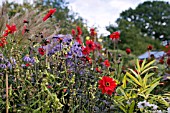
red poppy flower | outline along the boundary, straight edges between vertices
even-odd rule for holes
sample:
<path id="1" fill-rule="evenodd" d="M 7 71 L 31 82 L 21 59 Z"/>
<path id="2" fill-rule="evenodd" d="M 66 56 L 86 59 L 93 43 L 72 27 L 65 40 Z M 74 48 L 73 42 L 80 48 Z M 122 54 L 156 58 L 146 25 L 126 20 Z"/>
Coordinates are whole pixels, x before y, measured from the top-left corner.
<path id="1" fill-rule="evenodd" d="M 95 46 L 97 50 L 101 50 L 102 48 L 100 44 L 99 43 L 95 43 Z"/>
<path id="2" fill-rule="evenodd" d="M 67 90 L 65 87 L 63 90 L 64 94 Z"/>
<path id="3" fill-rule="evenodd" d="M 45 40 L 44 44 L 45 42 L 45 46 L 46 45 L 50 43 L 50 40 Z"/>
<path id="4" fill-rule="evenodd" d="M 129 48 L 127 48 L 126 51 L 127 54 L 130 54 L 131 53 L 131 49 Z"/>
<path id="5" fill-rule="evenodd" d="M 63 38 L 57 38 L 57 40 L 60 44 L 61 42 L 62 44 Z"/>
<path id="6" fill-rule="evenodd" d="M 152 45 L 148 45 L 147 49 L 150 50 L 154 49 L 153 48 Z"/>
<path id="7" fill-rule="evenodd" d="M 6 32 L 2 35 L 5 37 L 8 36 L 9 33 L 13 34 L 17 29 L 16 30 L 16 26 L 17 25 L 13 24 L 11 26 L 7 24 L 7 26 L 6 24 L 7 30 L 4 31 Z"/>
<path id="8" fill-rule="evenodd" d="M 39 48 L 38 50 L 40 55 L 44 55 L 45 54 L 45 50 L 43 48 Z"/>
<path id="9" fill-rule="evenodd" d="M 91 36 L 95 36 L 96 34 L 95 29 L 93 28 L 90 29 L 90 34 Z"/>
<path id="10" fill-rule="evenodd" d="M 6 27 L 8 28 L 8 32 L 12 34 L 16 31 L 16 26 L 17 25 L 13 24 L 11 26 L 7 24 Z"/>
<path id="11" fill-rule="evenodd" d="M 104 64 L 106 67 L 110 67 L 110 63 L 107 59 L 106 61 L 105 59 Z"/>
<path id="12" fill-rule="evenodd" d="M 86 60 L 91 64 L 92 64 L 92 59 L 88 56 L 86 56 Z"/>
<path id="13" fill-rule="evenodd" d="M 134 72 L 136 72 L 138 74 L 140 73 L 135 69 Z"/>
<path id="14" fill-rule="evenodd" d="M 53 87 L 51 85 L 47 85 L 47 88 L 51 89 Z"/>
<path id="15" fill-rule="evenodd" d="M 4 47 L 7 43 L 6 38 L 2 37 L 4 38 L 0 38 L 0 47 Z"/>
<path id="16" fill-rule="evenodd" d="M 78 36 L 77 35 L 76 40 L 79 44 L 83 44 L 82 43 L 80 36 Z"/>
<path id="17" fill-rule="evenodd" d="M 27 19 L 26 21 L 24 18 L 23 23 L 29 23 Z"/>
<path id="18" fill-rule="evenodd" d="M 75 30 L 73 28 L 71 32 L 73 36 L 76 34 Z"/>
<path id="19" fill-rule="evenodd" d="M 85 47 L 82 47 L 82 51 L 83 55 L 89 55 L 90 51 L 89 48 Z"/>
<path id="20" fill-rule="evenodd" d="M 164 64 L 164 59 L 162 57 L 159 61 L 160 64 Z"/>
<path id="21" fill-rule="evenodd" d="M 144 60 L 140 60 L 139 63 L 140 67 L 142 65 L 143 61 Z"/>
<path id="22" fill-rule="evenodd" d="M 22 35 L 24 35 L 26 31 L 26 26 L 24 26 L 22 31 Z"/>
<path id="23" fill-rule="evenodd" d="M 101 80 L 99 80 L 98 84 L 99 84 L 98 88 L 103 91 L 102 92 L 104 95 L 105 93 L 111 96 L 114 91 L 116 87 L 117 86 L 116 81 L 111 78 L 107 76 L 103 76 Z"/>
<path id="24" fill-rule="evenodd" d="M 3 35 L 4 37 L 8 36 L 8 32 L 9 34 L 8 30 L 5 30 L 5 33 Z"/>
<path id="25" fill-rule="evenodd" d="M 90 51 L 94 51 L 95 49 L 95 43 L 91 40 L 87 40 L 86 43 L 86 47 L 88 47 Z"/>
<path id="26" fill-rule="evenodd" d="M 170 66 L 170 58 L 168 58 L 167 61 L 167 65 Z"/>
<path id="27" fill-rule="evenodd" d="M 168 51 L 167 51 L 166 55 L 169 56 L 170 56 L 170 50 Z"/>
<path id="28" fill-rule="evenodd" d="M 44 16 L 43 21 L 45 21 L 50 17 L 56 12 L 56 8 L 52 9 L 50 9 L 48 13 Z"/>
<path id="29" fill-rule="evenodd" d="M 26 63 L 25 66 L 27 67 L 32 66 L 28 63 Z"/>
<path id="30" fill-rule="evenodd" d="M 114 40 L 118 40 L 120 37 L 120 33 L 118 32 L 113 32 L 110 36 L 111 39 Z"/>
<path id="31" fill-rule="evenodd" d="M 80 27 L 78 25 L 77 28 L 78 35 L 81 35 L 82 33 L 82 31 Z"/>
<path id="32" fill-rule="evenodd" d="M 169 46 L 170 45 L 166 45 L 165 48 L 168 48 Z"/>
<path id="33" fill-rule="evenodd" d="M 102 72 L 97 66 L 95 69 L 98 73 L 102 73 Z"/>

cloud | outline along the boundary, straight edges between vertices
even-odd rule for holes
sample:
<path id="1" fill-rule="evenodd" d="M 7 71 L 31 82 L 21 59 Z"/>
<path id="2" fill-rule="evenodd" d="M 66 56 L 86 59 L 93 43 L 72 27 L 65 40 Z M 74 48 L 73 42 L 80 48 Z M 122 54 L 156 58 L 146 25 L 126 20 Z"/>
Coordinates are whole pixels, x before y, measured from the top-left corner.
<path id="1" fill-rule="evenodd" d="M 134 0 L 126 0 L 122 1 L 114 0 L 82 0 L 84 1 L 76 0 L 71 0 L 69 5 L 71 9 L 75 12 L 78 12 L 80 16 L 86 19 L 87 19 L 88 24 L 91 28 L 91 26 L 95 26 L 99 28 L 100 35 L 101 33 L 105 33 L 107 34 L 109 33 L 105 30 L 105 26 L 109 25 L 110 24 L 115 24 L 116 19 L 120 16 L 119 15 L 122 11 L 123 10 L 127 9 L 131 6 L 134 6 L 138 4 L 136 3 L 135 5 L 132 1 Z"/>
<path id="2" fill-rule="evenodd" d="M 99 33 L 100 34 L 102 34 L 103 33 L 107 35 L 109 33 L 105 30 L 105 26 L 108 26 L 110 24 L 116 24 L 115 22 L 116 20 L 119 16 L 121 12 L 130 8 L 135 8 L 138 4 L 143 2 L 147 0 L 65 0 L 68 1 L 70 3 L 69 6 L 69 8 L 75 12 L 79 13 L 79 15 L 85 19 L 87 19 L 87 25 L 91 27 L 92 26 L 98 27 Z"/>

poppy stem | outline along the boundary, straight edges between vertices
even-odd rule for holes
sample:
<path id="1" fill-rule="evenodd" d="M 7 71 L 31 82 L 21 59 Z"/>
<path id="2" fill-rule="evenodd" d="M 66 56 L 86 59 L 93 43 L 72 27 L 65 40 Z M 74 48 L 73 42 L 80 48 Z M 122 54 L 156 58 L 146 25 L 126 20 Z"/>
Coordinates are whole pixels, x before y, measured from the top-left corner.
<path id="1" fill-rule="evenodd" d="M 7 68 L 6 71 L 6 113 L 8 113 L 8 79 Z"/>
<path id="2" fill-rule="evenodd" d="M 48 68 L 48 46 L 47 44 L 46 53 L 46 65 Z"/>
<path id="3" fill-rule="evenodd" d="M 114 61 L 116 61 L 116 44 L 114 39 Z"/>
<path id="4" fill-rule="evenodd" d="M 150 50 L 148 50 L 148 59 L 150 59 Z"/>

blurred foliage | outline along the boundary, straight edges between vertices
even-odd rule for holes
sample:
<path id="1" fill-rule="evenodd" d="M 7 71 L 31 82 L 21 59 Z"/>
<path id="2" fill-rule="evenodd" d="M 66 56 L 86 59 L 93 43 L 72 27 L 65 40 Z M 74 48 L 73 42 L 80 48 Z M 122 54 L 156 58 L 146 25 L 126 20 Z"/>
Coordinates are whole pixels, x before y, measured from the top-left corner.
<path id="1" fill-rule="evenodd" d="M 111 33 L 117 30 L 120 30 L 121 34 L 120 40 L 121 40 L 118 44 L 117 48 L 122 50 L 126 50 L 126 48 L 130 48 L 131 49 L 133 54 L 135 55 L 139 55 L 147 51 L 147 47 L 148 45 L 152 45 L 154 50 L 159 50 L 161 48 L 160 43 L 160 41 L 156 39 L 153 39 L 147 36 L 143 36 L 141 32 L 141 29 L 135 26 L 135 24 L 131 22 L 125 21 L 127 20 L 121 19 L 123 20 L 120 20 L 118 24 L 120 25 L 116 28 L 115 29 L 112 25 L 108 26 L 107 30 L 111 32 Z M 107 44 L 107 45 L 105 46 L 110 45 L 107 47 L 113 49 L 113 44 L 110 40 L 108 35 L 106 38 L 105 36 L 105 40 Z M 109 43 L 111 44 L 108 44 Z"/>

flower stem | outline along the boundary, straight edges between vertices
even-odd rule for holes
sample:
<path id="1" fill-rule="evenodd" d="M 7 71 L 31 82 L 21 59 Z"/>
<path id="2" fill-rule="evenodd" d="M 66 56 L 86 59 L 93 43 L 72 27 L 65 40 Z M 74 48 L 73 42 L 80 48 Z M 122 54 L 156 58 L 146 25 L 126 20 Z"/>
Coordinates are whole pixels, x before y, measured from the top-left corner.
<path id="1" fill-rule="evenodd" d="M 8 113 L 8 79 L 7 68 L 6 71 L 6 113 Z"/>
<path id="2" fill-rule="evenodd" d="M 114 61 L 116 61 L 116 42 L 114 40 Z"/>

